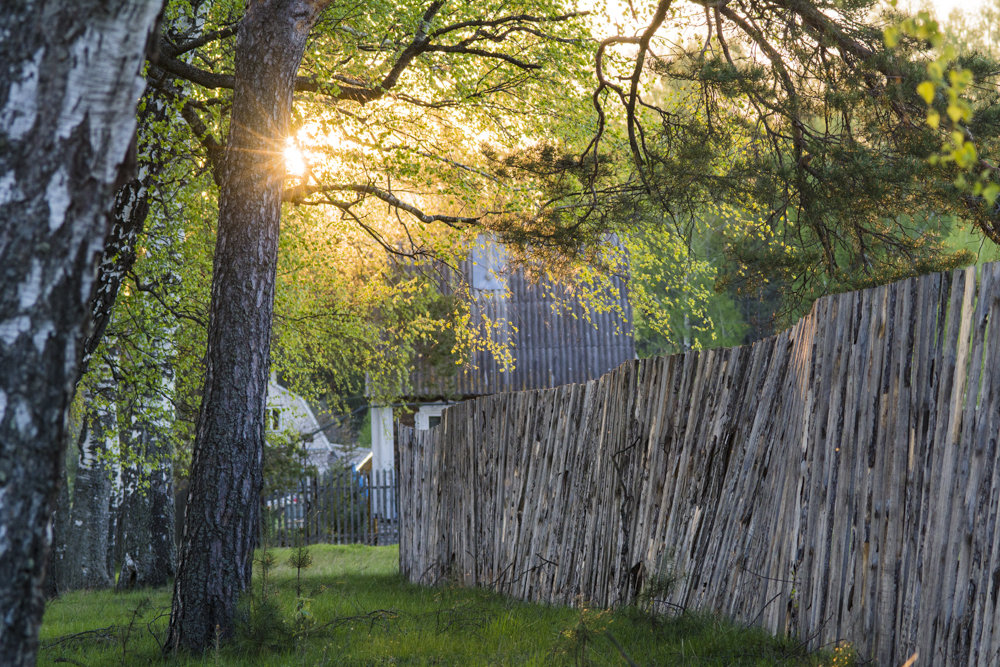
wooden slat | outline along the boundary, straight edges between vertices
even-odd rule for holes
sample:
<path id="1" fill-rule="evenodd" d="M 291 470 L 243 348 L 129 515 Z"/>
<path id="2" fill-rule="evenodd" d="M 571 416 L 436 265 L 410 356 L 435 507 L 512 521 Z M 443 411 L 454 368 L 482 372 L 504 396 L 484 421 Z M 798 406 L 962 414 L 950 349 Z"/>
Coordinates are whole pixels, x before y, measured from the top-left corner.
<path id="1" fill-rule="evenodd" d="M 448 409 L 441 429 L 400 438 L 400 459 L 401 571 L 413 581 L 458 580 L 539 601 L 623 605 L 658 579 L 674 577 L 674 590 L 660 591 L 660 610 L 706 607 L 777 632 L 792 632 L 815 646 L 846 640 L 877 664 L 900 664 L 918 650 L 921 664 L 997 665 L 1000 657 L 1000 446 L 1000 266 L 987 264 L 978 277 L 974 269 L 924 277 L 867 291 L 824 298 L 792 330 L 752 346 L 627 363 L 585 385 L 483 398 Z"/>

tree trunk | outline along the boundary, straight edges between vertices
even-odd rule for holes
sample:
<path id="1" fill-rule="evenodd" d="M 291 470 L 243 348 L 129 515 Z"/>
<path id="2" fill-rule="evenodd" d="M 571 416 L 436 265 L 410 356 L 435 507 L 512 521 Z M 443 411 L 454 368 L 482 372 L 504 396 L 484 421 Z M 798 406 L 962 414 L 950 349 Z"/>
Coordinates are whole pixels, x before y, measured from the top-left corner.
<path id="1" fill-rule="evenodd" d="M 174 529 L 175 519 L 173 472 L 172 463 L 167 459 L 163 459 L 153 472 L 150 491 L 151 499 L 151 509 L 152 541 L 151 546 L 153 571 L 147 579 L 153 587 L 164 585 L 176 574 L 176 546 Z"/>
<path id="2" fill-rule="evenodd" d="M 152 404 L 141 405 L 135 416 L 128 438 L 127 447 L 136 461 L 123 469 L 123 498 L 119 519 L 119 546 L 122 568 L 118 583 L 118 589 L 165 585 L 175 571 L 174 518 L 172 452 L 164 416 L 169 413 L 165 400 L 158 405 Z"/>
<path id="3" fill-rule="evenodd" d="M 123 493 L 117 521 L 118 529 L 116 551 L 119 574 L 115 589 L 121 591 L 150 585 L 149 580 L 153 566 L 150 551 L 152 536 L 152 522 L 149 490 L 144 487 L 144 455 L 139 453 L 140 460 L 123 465 L 122 470 Z M 125 446 L 131 449 L 141 444 L 142 438 L 134 427 Z"/>
<path id="4" fill-rule="evenodd" d="M 52 528 L 52 538 L 51 547 L 47 561 L 44 583 L 44 594 L 46 599 L 53 599 L 65 591 L 65 579 L 67 575 L 65 565 L 70 523 L 71 501 L 68 479 L 75 477 L 76 453 L 72 447 L 72 464 L 67 460 L 67 470 L 61 474 L 56 504 L 51 520 Z M 72 474 L 68 468 L 71 464 L 73 468 Z"/>
<path id="5" fill-rule="evenodd" d="M 143 227 L 149 211 L 149 183 L 151 176 L 148 172 L 143 178 L 133 178 L 119 188 L 115 195 L 111 228 L 104 245 L 104 255 L 99 266 L 90 301 L 90 312 L 92 323 L 83 347 L 84 358 L 80 368 L 80 376 L 85 373 L 91 356 L 96 350 L 110 322 L 114 305 L 123 279 L 135 262 L 135 243 Z M 147 105 L 151 108 L 156 101 L 147 99 Z"/>
<path id="6" fill-rule="evenodd" d="M 73 3 L 46 3 L 30 0 L 6 0 L 0 18 L 0 193 L 0 391 L 0 593 L 0 665 L 34 664 L 37 651 L 37 634 L 44 606 L 42 580 L 49 547 L 49 523 L 58 486 L 65 443 L 68 408 L 79 366 L 87 316 L 87 303 L 108 225 L 106 220 L 120 166 L 134 132 L 136 103 L 142 90 L 141 66 L 147 39 L 159 11 L 158 2 L 147 0 L 83 0 Z"/>
<path id="7" fill-rule="evenodd" d="M 112 403 L 108 406 L 91 404 L 87 409 L 84 426 L 79 443 L 79 461 L 72 494 L 73 498 L 63 562 L 65 576 L 60 593 L 72 590 L 109 588 L 113 582 L 107 566 L 108 530 L 112 484 L 107 455 L 117 447 L 117 420 Z"/>
<path id="8" fill-rule="evenodd" d="M 235 86 L 229 136 L 222 170 L 218 234 L 214 261 L 205 382 L 190 473 L 190 485 L 167 646 L 200 651 L 208 647 L 219 632 L 225 638 L 231 636 L 237 599 L 251 581 L 252 551 L 257 539 L 266 393 L 269 372 L 270 338 L 277 257 L 281 196 L 285 175 L 282 153 L 289 124 L 294 83 L 307 37 L 325 2 L 298 0 L 262 0 L 250 4 L 240 25 L 235 48 Z"/>

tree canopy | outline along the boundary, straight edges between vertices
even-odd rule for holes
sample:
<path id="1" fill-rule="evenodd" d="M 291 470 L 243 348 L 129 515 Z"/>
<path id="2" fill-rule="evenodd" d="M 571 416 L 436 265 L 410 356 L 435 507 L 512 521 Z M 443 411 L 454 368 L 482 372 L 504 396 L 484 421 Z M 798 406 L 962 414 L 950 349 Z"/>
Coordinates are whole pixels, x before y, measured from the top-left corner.
<path id="1" fill-rule="evenodd" d="M 950 140 L 952 128 L 927 124 L 926 91 L 917 92 L 929 71 L 954 81 L 960 75 L 978 83 L 948 98 L 944 88 L 934 104 L 941 116 L 960 107 L 983 153 L 981 166 L 996 180 L 995 161 L 997 62 L 982 54 L 964 52 L 951 72 L 935 61 L 934 44 L 917 33 L 887 47 L 882 32 L 903 22 L 904 15 L 884 12 L 873 2 L 744 2 L 661 2 L 638 17 L 643 29 L 605 37 L 597 49 L 598 86 L 593 100 L 611 134 L 613 113 L 624 115 L 624 137 L 636 169 L 635 218 L 668 222 L 673 237 L 685 241 L 692 268 L 703 258 L 689 252 L 708 234 L 719 239 L 710 246 L 722 250 L 725 260 L 715 264 L 717 288 L 737 296 L 778 290 L 780 302 L 773 305 L 785 325 L 821 295 L 969 264 L 970 254 L 950 249 L 945 241 L 957 219 L 964 219 L 981 234 L 995 240 L 996 211 L 974 192 L 963 197 L 953 158 L 934 162 L 935 151 Z"/>

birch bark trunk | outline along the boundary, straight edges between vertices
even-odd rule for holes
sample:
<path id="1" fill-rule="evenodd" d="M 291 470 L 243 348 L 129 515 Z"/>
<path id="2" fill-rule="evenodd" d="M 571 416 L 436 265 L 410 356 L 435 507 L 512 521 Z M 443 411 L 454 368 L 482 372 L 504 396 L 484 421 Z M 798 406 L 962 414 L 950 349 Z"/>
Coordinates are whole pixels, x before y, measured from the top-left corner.
<path id="1" fill-rule="evenodd" d="M 0 16 L 0 285 L 0 488 L 0 665 L 34 664 L 38 650 L 37 634 L 44 606 L 42 582 L 50 539 L 50 518 L 58 486 L 66 438 L 68 408 L 78 371 L 87 318 L 87 304 L 108 227 L 108 213 L 120 167 L 134 132 L 136 104 L 143 87 L 141 69 L 147 40 L 161 6 L 158 2 L 146 0 L 83 0 L 73 3 L 45 3 L 29 0 L 9 0 Z"/>
<path id="2" fill-rule="evenodd" d="M 140 405 L 134 416 L 126 447 L 137 456 L 136 462 L 123 467 L 123 495 L 119 517 L 119 543 L 117 551 L 121 556 L 121 575 L 117 585 L 119 589 L 165 585 L 175 572 L 173 479 L 171 458 L 172 452 L 165 415 L 171 414 L 168 402 L 156 397 L 147 397 L 148 402 Z"/>
<path id="3" fill-rule="evenodd" d="M 112 484 L 108 462 L 108 455 L 117 448 L 118 431 L 114 403 L 88 407 L 79 444 L 79 461 L 73 491 L 73 498 L 63 560 L 65 575 L 60 593 L 72 590 L 109 588 L 113 582 L 107 566 L 108 530 Z"/>
<path id="4" fill-rule="evenodd" d="M 205 382 L 193 454 L 178 571 L 175 584 L 167 647 L 199 651 L 208 647 L 219 632 L 223 638 L 231 636 L 237 599 L 250 583 L 253 551 L 257 538 L 266 398 L 281 200 L 285 176 L 282 151 L 289 126 L 295 79 L 309 33 L 326 1 L 262 0 L 250 4 L 240 24 L 235 50 L 235 84 L 231 122 L 221 178 L 218 234 L 214 261 Z"/>
<path id="5" fill-rule="evenodd" d="M 47 560 L 44 582 L 44 595 L 46 599 L 53 599 L 65 591 L 66 567 L 67 562 L 66 555 L 69 532 L 71 508 L 72 504 L 69 490 L 68 481 L 71 476 L 75 477 L 76 453 L 74 452 L 71 459 L 68 455 L 66 472 L 60 475 L 58 495 L 51 519 L 52 531 L 50 551 Z"/>

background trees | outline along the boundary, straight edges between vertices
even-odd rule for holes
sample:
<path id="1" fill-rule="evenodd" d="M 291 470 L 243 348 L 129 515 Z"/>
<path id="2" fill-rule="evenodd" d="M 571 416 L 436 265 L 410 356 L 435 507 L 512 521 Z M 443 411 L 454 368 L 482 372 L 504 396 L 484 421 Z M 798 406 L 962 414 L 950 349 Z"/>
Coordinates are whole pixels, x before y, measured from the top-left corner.
<path id="1" fill-rule="evenodd" d="M 873 2 L 749 3 L 660 3 L 649 27 L 636 35 L 617 35 L 604 39 L 598 68 L 607 69 L 594 102 L 611 114 L 615 105 L 626 113 L 627 139 L 642 183 L 640 198 L 661 211 L 690 249 L 710 229 L 723 260 L 714 262 L 718 286 L 740 302 L 753 292 L 773 301 L 766 310 L 780 323 L 798 317 L 819 295 L 885 282 L 917 273 L 966 265 L 972 256 L 945 243 L 958 217 L 991 237 L 996 215 L 956 189 L 949 166 L 928 161 L 948 132 L 925 123 L 925 102 L 916 94 L 931 58 L 926 41 L 912 39 L 894 50 L 885 48 L 882 29 L 900 20 L 899 15 L 880 15 Z M 980 55 L 966 54 L 958 65 L 973 68 L 978 85 L 968 91 L 971 132 L 988 148 L 996 135 L 996 63 Z M 616 63 L 614 49 L 637 49 L 641 68 L 630 57 Z"/>

